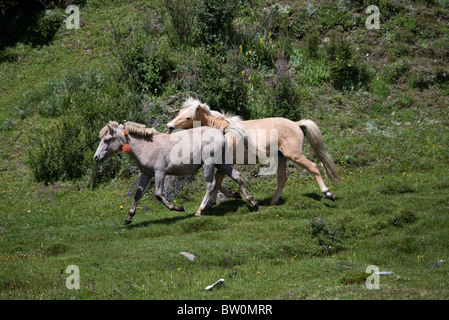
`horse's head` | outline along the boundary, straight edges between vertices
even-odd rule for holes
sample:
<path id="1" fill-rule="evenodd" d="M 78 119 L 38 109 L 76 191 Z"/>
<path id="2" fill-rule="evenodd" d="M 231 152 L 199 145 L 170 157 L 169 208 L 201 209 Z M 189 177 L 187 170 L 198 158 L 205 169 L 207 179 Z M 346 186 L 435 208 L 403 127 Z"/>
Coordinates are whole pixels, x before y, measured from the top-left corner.
<path id="1" fill-rule="evenodd" d="M 193 115 L 190 107 L 188 107 L 180 110 L 176 118 L 171 121 L 166 125 L 166 129 L 167 133 L 172 133 L 174 130 L 179 129 L 188 129 L 193 127 L 193 121 L 196 121 L 196 111 Z"/>
<path id="2" fill-rule="evenodd" d="M 124 131 L 124 127 L 116 122 L 109 122 L 100 132 L 100 137 L 102 138 L 94 156 L 94 159 L 98 162 L 102 162 L 117 152 L 122 150 L 125 145 L 127 144 L 127 140 Z"/>
<path id="3" fill-rule="evenodd" d="M 194 127 L 194 121 L 199 121 L 203 122 L 205 115 L 210 114 L 210 109 L 207 105 L 202 103 L 198 100 L 190 98 L 183 103 L 183 108 L 179 112 L 176 118 L 169 122 L 166 126 L 166 132 L 171 133 L 177 129 L 189 129 Z"/>

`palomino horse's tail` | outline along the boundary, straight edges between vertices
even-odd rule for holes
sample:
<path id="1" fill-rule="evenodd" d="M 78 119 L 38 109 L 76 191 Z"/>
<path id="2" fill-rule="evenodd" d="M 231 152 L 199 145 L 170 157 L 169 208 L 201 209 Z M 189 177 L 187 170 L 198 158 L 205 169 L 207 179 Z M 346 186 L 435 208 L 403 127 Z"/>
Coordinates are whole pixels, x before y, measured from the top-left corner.
<path id="1" fill-rule="evenodd" d="M 306 137 L 311 146 L 319 160 L 322 162 L 326 170 L 328 176 L 334 183 L 338 183 L 338 175 L 336 167 L 330 156 L 326 151 L 324 147 L 323 138 L 320 129 L 312 120 L 304 119 L 296 123 L 306 131 Z"/>

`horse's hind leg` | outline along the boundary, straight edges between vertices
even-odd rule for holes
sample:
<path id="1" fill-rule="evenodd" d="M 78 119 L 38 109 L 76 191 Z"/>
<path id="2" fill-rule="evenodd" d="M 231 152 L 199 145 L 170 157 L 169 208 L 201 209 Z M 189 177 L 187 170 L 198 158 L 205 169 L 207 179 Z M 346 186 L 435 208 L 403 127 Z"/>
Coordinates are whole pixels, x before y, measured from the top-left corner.
<path id="1" fill-rule="evenodd" d="M 164 204 L 169 210 L 180 211 L 184 211 L 184 208 L 181 206 L 176 206 L 169 202 L 163 195 L 164 182 L 165 178 L 165 173 L 158 170 L 155 174 L 155 194 L 156 198 Z"/>
<path id="2" fill-rule="evenodd" d="M 223 187 L 220 187 L 219 190 L 228 198 L 233 198 L 240 199 L 242 198 L 239 192 L 233 192 Z"/>
<path id="3" fill-rule="evenodd" d="M 286 162 L 287 160 L 281 152 L 279 152 L 278 157 L 277 179 L 277 188 L 274 196 L 272 200 L 271 201 L 270 205 L 274 205 L 278 204 L 281 194 L 287 180 L 286 167 Z"/>
<path id="4" fill-rule="evenodd" d="M 247 201 L 257 210 L 258 210 L 258 202 L 254 200 L 254 199 L 249 192 L 242 178 L 240 173 L 236 170 L 232 168 L 229 164 L 219 164 L 221 165 L 217 165 L 217 169 L 224 172 L 227 175 L 233 179 L 240 187 Z"/>
<path id="5" fill-rule="evenodd" d="M 222 185 L 221 187 L 222 181 L 225 175 L 223 171 L 217 170 L 216 174 L 215 175 L 215 187 L 213 191 L 207 208 L 209 208 L 216 204 L 216 198 L 219 190 L 223 192 L 224 187 L 223 189 Z M 226 193 L 225 196 L 227 197 Z"/>
<path id="6" fill-rule="evenodd" d="M 214 165 L 212 164 L 204 164 L 203 166 L 203 170 L 206 182 L 206 193 L 200 206 L 198 210 L 195 215 L 196 216 L 201 216 L 203 211 L 207 208 L 214 193 L 215 194 L 215 196 L 218 191 L 219 186 L 216 182 L 214 174 Z M 223 178 L 224 177 L 219 178 L 222 180 Z"/>
<path id="7" fill-rule="evenodd" d="M 314 175 L 317 181 L 321 191 L 325 197 L 333 201 L 335 201 L 335 196 L 333 193 L 329 192 L 329 189 L 325 184 L 320 173 L 318 165 L 316 163 L 312 162 L 305 157 L 302 153 L 297 152 L 293 154 L 291 153 L 287 153 L 287 155 L 284 151 L 284 155 L 291 160 L 305 168 Z"/>

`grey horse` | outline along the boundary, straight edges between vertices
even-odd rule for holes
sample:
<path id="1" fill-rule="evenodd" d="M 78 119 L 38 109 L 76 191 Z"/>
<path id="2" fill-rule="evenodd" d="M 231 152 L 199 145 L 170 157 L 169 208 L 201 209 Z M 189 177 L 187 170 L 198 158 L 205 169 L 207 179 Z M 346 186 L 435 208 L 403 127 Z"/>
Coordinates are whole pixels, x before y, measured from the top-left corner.
<path id="1" fill-rule="evenodd" d="M 188 130 L 181 130 L 170 135 L 158 132 L 152 128 L 148 128 L 144 125 L 132 122 L 127 122 L 123 125 L 111 120 L 100 132 L 101 141 L 93 158 L 98 162 L 104 161 L 112 155 L 120 151 L 127 153 L 135 160 L 142 173 L 138 188 L 135 194 L 133 203 L 125 220 L 125 225 L 131 223 L 139 201 L 151 178 L 155 176 L 155 195 L 169 210 L 184 211 L 184 207 L 171 204 L 163 195 L 164 179 L 166 175 L 173 175 L 180 176 L 195 173 L 202 167 L 206 181 L 206 193 L 200 206 L 195 216 L 200 216 L 210 203 L 210 199 L 215 197 L 221 183 L 217 183 L 214 173 L 215 166 L 217 170 L 217 176 L 227 175 L 233 179 L 240 187 L 247 201 L 257 210 L 258 204 L 249 193 L 243 181 L 239 172 L 223 161 L 226 148 L 226 140 L 222 131 L 208 127 L 201 127 Z"/>

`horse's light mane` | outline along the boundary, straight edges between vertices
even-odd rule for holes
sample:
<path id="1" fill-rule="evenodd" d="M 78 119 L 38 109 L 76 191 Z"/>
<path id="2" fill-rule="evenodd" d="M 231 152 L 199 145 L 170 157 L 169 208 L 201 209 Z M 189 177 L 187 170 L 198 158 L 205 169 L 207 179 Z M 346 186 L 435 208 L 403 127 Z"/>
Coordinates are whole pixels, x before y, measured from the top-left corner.
<path id="1" fill-rule="evenodd" d="M 125 124 L 125 128 L 127 129 L 129 133 L 133 133 L 139 135 L 143 137 L 150 137 L 156 134 L 158 134 L 157 130 L 153 128 L 148 128 L 144 125 L 133 122 L 126 122 Z"/>
<path id="2" fill-rule="evenodd" d="M 99 137 L 102 138 L 108 133 L 109 129 L 109 127 L 116 129 L 117 128 L 120 126 L 116 121 L 109 121 L 107 125 L 102 128 L 99 133 Z"/>
<path id="3" fill-rule="evenodd" d="M 221 113 L 217 111 L 211 110 L 209 106 L 196 99 L 192 98 L 188 98 L 182 105 L 182 108 L 189 110 L 190 109 L 192 118 L 194 119 L 197 108 L 200 107 L 205 113 L 219 119 L 226 120 L 229 124 L 226 128 L 226 133 L 231 135 L 234 141 L 243 140 L 246 146 L 251 153 L 255 154 L 256 150 L 255 145 L 251 138 L 245 125 L 244 125 L 240 116 L 237 116 L 231 113 Z"/>
<path id="4" fill-rule="evenodd" d="M 197 109 L 199 106 L 206 114 L 211 115 L 219 119 L 223 119 L 229 122 L 230 124 L 235 123 L 241 122 L 242 120 L 240 117 L 235 115 L 231 113 L 224 113 L 222 110 L 222 113 L 218 112 L 219 111 L 211 110 L 210 107 L 206 104 L 202 103 L 200 100 L 189 97 L 182 105 L 182 109 L 186 109 L 186 108 L 190 109 L 192 115 L 190 116 L 194 117 Z"/>
<path id="5" fill-rule="evenodd" d="M 148 128 L 144 125 L 133 122 L 126 122 L 124 127 L 122 124 L 119 124 L 115 121 L 109 121 L 107 125 L 101 129 L 99 134 L 100 138 L 103 138 L 108 132 L 110 127 L 114 129 L 121 128 L 121 129 L 125 128 L 127 129 L 129 133 L 133 133 L 143 137 L 150 137 L 158 133 L 154 128 Z"/>

